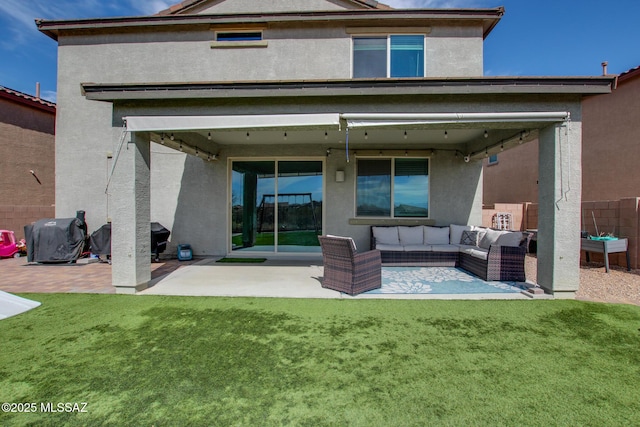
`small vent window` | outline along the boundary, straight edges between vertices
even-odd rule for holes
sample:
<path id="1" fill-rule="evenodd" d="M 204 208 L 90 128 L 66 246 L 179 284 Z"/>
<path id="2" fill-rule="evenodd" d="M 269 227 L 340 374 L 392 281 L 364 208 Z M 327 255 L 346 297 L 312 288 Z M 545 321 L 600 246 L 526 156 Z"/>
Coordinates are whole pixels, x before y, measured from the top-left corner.
<path id="1" fill-rule="evenodd" d="M 262 41 L 262 32 L 258 31 L 259 32 L 220 32 L 216 33 L 216 41 L 221 42 L 228 42 L 251 41 Z"/>

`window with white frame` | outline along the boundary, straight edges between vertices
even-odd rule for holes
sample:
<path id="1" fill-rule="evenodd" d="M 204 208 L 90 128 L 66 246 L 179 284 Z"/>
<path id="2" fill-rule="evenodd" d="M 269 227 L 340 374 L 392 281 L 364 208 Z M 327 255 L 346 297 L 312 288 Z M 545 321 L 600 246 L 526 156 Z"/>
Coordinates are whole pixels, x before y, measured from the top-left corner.
<path id="1" fill-rule="evenodd" d="M 429 166 L 427 158 L 402 158 L 361 158 L 357 160 L 356 201 L 356 216 L 363 217 L 389 217 L 393 218 L 406 217 L 429 217 Z"/>
<path id="2" fill-rule="evenodd" d="M 425 34 L 410 34 L 408 35 L 364 36 L 353 37 L 353 78 L 366 78 L 389 77 L 395 78 L 408 77 L 424 77 L 425 47 Z"/>

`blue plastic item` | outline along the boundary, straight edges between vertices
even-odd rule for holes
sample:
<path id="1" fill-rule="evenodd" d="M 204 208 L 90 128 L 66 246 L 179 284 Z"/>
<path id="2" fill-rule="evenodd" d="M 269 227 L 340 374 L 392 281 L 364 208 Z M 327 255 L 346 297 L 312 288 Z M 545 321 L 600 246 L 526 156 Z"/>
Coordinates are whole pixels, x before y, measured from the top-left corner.
<path id="1" fill-rule="evenodd" d="M 179 244 L 177 248 L 177 256 L 180 261 L 191 260 L 192 260 L 193 257 L 193 253 L 190 245 L 188 244 Z"/>

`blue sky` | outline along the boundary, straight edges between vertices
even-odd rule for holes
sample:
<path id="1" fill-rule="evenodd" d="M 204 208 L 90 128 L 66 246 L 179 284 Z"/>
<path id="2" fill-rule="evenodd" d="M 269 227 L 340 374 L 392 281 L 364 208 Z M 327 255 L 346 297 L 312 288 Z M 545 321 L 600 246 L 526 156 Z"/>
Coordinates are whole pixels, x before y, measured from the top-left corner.
<path id="1" fill-rule="evenodd" d="M 534 76 L 601 75 L 601 61 L 609 61 L 608 73 L 620 73 L 640 65 L 640 32 L 637 27 L 640 16 L 640 0 L 612 0 L 605 2 L 598 0 L 388 0 L 383 2 L 397 8 L 464 7 L 506 7 L 505 16 L 485 41 L 484 73 L 488 76 Z M 0 0 L 0 52 L 2 59 L 0 70 L 0 85 L 31 94 L 35 93 L 36 82 L 41 82 L 41 97 L 56 101 L 56 43 L 36 30 L 34 18 L 65 19 L 115 16 L 135 16 L 152 14 L 169 6 L 179 0 Z"/>

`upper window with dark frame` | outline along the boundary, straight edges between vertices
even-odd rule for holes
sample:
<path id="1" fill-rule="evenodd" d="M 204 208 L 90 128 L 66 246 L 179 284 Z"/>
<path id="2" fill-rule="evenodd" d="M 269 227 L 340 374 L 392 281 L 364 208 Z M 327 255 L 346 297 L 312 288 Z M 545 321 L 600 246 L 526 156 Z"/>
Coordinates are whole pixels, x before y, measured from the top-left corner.
<path id="1" fill-rule="evenodd" d="M 411 34 L 407 35 L 361 36 L 353 37 L 353 78 L 378 78 L 390 77 L 394 78 L 413 77 L 424 77 L 425 47 L 425 34 Z"/>
<path id="2" fill-rule="evenodd" d="M 262 41 L 262 31 L 247 31 L 243 32 L 235 31 L 233 32 L 216 32 L 216 41 L 221 42 L 231 42 L 254 41 Z"/>
<path id="3" fill-rule="evenodd" d="M 372 158 L 360 158 L 357 162 L 356 201 L 356 216 L 365 217 L 429 217 L 429 166 L 427 158 L 388 158 L 384 159 Z"/>

